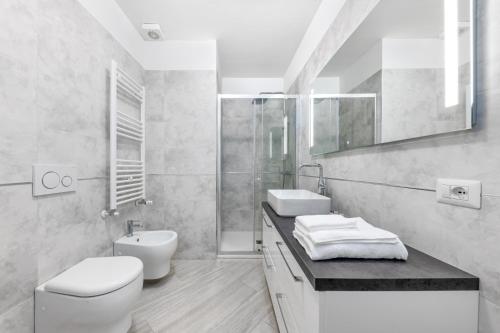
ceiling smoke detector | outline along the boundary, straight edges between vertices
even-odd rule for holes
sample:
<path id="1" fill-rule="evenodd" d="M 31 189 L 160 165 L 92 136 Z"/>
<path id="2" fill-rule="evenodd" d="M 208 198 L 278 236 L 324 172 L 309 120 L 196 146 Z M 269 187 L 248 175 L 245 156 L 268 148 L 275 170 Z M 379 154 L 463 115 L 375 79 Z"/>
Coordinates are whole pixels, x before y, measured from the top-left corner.
<path id="1" fill-rule="evenodd" d="M 141 34 L 144 40 L 149 41 L 160 41 L 164 39 L 163 33 L 162 33 L 160 25 L 155 23 L 144 23 L 142 26 L 142 32 Z"/>

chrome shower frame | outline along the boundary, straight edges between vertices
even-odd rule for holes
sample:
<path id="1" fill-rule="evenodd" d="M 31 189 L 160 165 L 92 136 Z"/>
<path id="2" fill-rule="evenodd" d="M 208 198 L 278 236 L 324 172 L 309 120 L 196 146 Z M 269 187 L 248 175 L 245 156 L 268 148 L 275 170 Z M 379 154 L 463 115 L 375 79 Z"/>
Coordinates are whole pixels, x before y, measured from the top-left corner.
<path id="1" fill-rule="evenodd" d="M 299 111 L 301 106 L 300 95 L 272 94 L 217 94 L 217 154 L 216 177 L 216 235 L 217 253 L 218 257 L 223 258 L 231 257 L 244 258 L 261 257 L 261 253 L 256 250 L 256 235 L 255 216 L 254 219 L 254 224 L 253 241 L 254 251 L 245 251 L 223 252 L 221 250 L 222 223 L 221 218 L 222 188 L 222 107 L 222 99 L 281 99 L 285 100 L 294 98 L 296 101 L 296 112 L 295 133 L 298 133 L 299 120 Z M 255 182 L 256 178 L 255 161 L 252 167 L 254 186 L 253 194 L 254 210 L 255 208 Z M 255 117 L 254 113 L 253 120 L 254 124 L 253 147 L 253 156 L 255 159 L 256 154 Z M 297 138 L 295 138 L 296 143 L 295 148 L 295 165 L 297 166 L 299 146 Z"/>

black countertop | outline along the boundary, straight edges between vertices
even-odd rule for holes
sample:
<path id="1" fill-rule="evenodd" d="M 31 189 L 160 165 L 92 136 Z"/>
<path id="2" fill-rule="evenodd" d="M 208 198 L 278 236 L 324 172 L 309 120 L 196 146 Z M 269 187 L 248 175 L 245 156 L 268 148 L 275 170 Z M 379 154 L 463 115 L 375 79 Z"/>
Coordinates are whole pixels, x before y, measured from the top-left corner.
<path id="1" fill-rule="evenodd" d="M 418 291 L 441 290 L 479 290 L 479 282 L 478 278 L 428 255 L 407 246 L 409 254 L 407 261 L 391 260 L 336 259 L 317 261 L 312 261 L 303 248 L 293 236 L 292 232 L 294 228 L 294 218 L 278 216 L 267 202 L 263 202 L 262 206 L 305 274 L 315 290 L 320 291 Z"/>

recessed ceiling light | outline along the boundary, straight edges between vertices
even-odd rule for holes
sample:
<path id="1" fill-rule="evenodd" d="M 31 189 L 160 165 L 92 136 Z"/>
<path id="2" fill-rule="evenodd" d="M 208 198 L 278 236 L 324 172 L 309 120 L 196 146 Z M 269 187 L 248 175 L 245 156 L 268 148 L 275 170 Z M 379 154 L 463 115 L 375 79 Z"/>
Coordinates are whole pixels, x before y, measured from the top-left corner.
<path id="1" fill-rule="evenodd" d="M 163 33 L 162 33 L 160 25 L 155 23 L 144 23 L 142 26 L 142 32 L 141 34 L 144 40 L 149 41 L 160 41 L 164 39 Z"/>

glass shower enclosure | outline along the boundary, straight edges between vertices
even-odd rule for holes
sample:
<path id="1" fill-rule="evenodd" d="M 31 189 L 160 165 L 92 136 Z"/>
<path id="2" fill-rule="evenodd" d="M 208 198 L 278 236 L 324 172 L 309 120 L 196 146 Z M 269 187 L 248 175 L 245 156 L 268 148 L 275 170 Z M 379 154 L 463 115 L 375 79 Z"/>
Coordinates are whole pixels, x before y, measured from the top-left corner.
<path id="1" fill-rule="evenodd" d="M 261 251 L 262 231 L 262 213 L 261 202 L 266 200 L 267 190 L 272 189 L 294 188 L 296 163 L 296 122 L 298 101 L 298 97 L 279 94 L 243 95 L 232 95 L 222 94 L 218 96 L 217 185 L 217 242 L 219 255 L 238 255 L 257 254 Z"/>

